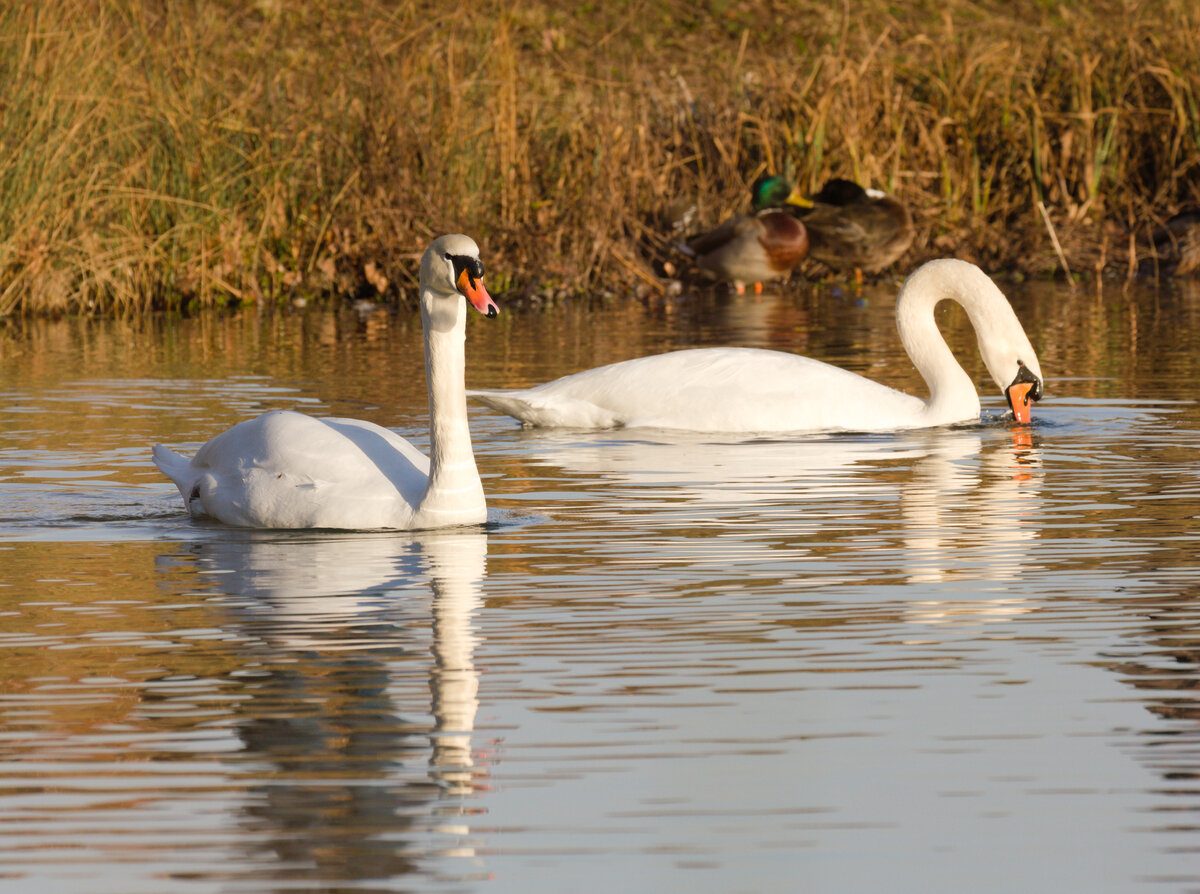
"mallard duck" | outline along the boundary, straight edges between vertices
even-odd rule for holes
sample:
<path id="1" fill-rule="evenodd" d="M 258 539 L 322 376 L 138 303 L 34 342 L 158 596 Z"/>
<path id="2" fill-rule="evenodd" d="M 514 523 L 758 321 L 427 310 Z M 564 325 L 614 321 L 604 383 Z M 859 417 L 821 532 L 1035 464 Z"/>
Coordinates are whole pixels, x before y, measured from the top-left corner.
<path id="1" fill-rule="evenodd" d="M 782 208 L 791 201 L 803 201 L 783 177 L 776 176 L 759 177 L 752 188 L 752 214 L 730 218 L 711 231 L 691 238 L 683 249 L 696 265 L 733 284 L 740 295 L 748 284 L 753 284 L 755 292 L 761 292 L 763 282 L 787 278 L 795 266 L 806 256 L 809 244 L 805 225 L 795 216 Z"/>
<path id="2" fill-rule="evenodd" d="M 914 237 L 913 218 L 905 205 L 882 191 L 865 188 L 850 180 L 835 178 L 826 182 L 820 191 L 811 197 L 811 207 L 806 208 L 793 198 L 789 210 L 802 220 L 808 232 L 809 256 L 836 270 L 855 269 L 857 278 L 861 278 L 861 271 L 876 272 L 890 265 L 906 251 Z"/>

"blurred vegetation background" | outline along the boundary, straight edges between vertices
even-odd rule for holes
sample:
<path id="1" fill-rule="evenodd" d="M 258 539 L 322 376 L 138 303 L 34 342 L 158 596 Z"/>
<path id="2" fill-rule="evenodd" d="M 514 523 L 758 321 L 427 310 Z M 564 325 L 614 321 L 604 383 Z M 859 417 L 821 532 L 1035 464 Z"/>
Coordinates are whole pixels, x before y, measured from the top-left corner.
<path id="1" fill-rule="evenodd" d="M 1200 203 L 1200 6 L 1192 0 L 976 0 L 817 2 L 810 0 L 612 0 L 576 8 L 546 2 L 448 4 L 397 0 L 15 0 L 0 7 L 0 313 L 120 312 L 326 296 L 412 301 L 417 259 L 431 236 L 462 231 L 481 242 L 493 294 L 641 293 L 662 289 L 680 238 L 748 207 L 748 184 L 763 171 L 783 172 L 811 191 L 829 176 L 846 176 L 893 193 L 913 208 L 919 234 L 896 274 L 929 257 L 956 255 L 998 272 L 1126 275 L 1148 255 L 1148 236 L 1170 216 Z"/>

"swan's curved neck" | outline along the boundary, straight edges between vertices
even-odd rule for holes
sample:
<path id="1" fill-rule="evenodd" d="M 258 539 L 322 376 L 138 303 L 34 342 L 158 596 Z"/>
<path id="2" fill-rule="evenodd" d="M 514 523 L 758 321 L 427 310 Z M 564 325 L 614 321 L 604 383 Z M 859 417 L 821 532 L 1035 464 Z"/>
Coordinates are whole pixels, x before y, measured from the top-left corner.
<path id="1" fill-rule="evenodd" d="M 465 388 L 465 347 L 466 301 L 456 294 L 457 300 L 448 300 L 423 286 L 421 300 L 422 321 L 425 338 L 425 359 L 430 418 L 430 465 L 428 486 L 419 506 L 421 515 L 438 516 L 429 520 L 435 524 L 453 524 L 455 516 L 462 516 L 463 523 L 478 521 L 477 515 L 484 511 L 484 496 L 473 454 L 468 424 Z"/>
<path id="2" fill-rule="evenodd" d="M 933 309 L 944 299 L 954 300 L 964 307 L 976 328 L 980 328 L 980 302 L 976 293 L 962 283 L 932 276 L 922 276 L 923 267 L 908 279 L 896 301 L 896 321 L 901 341 L 914 365 L 927 383 L 930 392 L 925 411 L 930 424 L 960 420 L 980 411 L 979 397 L 974 383 L 956 359 L 936 323 Z"/>

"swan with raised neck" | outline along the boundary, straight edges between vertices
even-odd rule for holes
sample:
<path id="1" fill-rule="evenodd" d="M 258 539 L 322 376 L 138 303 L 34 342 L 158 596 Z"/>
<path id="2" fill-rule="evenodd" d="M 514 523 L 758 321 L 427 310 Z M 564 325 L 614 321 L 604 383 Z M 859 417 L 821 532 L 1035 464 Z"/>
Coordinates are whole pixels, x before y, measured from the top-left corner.
<path id="1" fill-rule="evenodd" d="M 311 417 L 289 410 L 273 411 L 238 424 L 204 444 L 191 459 L 156 444 L 153 462 L 176 484 L 192 515 L 207 515 L 227 524 L 260 528 L 413 529 L 483 523 L 486 519 L 486 504 L 471 445 L 465 398 L 465 331 L 467 302 L 490 319 L 499 311 L 483 285 L 483 267 L 475 241 L 464 235 L 446 235 L 434 241 L 420 260 L 420 298 L 430 419 L 430 452 L 428 457 L 390 430 L 363 420 Z"/>

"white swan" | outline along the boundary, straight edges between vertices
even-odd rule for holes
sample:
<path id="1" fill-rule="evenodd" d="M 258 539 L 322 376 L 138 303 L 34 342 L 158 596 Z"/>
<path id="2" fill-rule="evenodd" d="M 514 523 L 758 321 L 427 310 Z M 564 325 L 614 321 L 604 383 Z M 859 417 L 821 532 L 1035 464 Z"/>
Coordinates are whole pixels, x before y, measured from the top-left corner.
<path id="1" fill-rule="evenodd" d="M 467 395 L 530 426 L 580 428 L 649 427 L 709 432 L 886 431 L 927 427 L 979 420 L 981 407 L 973 382 L 954 357 L 936 325 L 933 309 L 943 299 L 954 299 L 964 306 L 976 331 L 983 362 L 1008 399 L 1017 422 L 1030 422 L 1030 403 L 1042 397 L 1043 380 L 1036 354 L 1006 298 L 988 276 L 968 262 L 946 259 L 927 262 L 907 279 L 896 301 L 896 320 L 902 343 L 931 390 L 927 400 L 906 394 L 851 372 L 808 358 L 778 351 L 744 348 L 711 348 L 684 350 L 611 364 L 520 391 L 469 391 Z"/>
<path id="2" fill-rule="evenodd" d="M 191 460 L 160 445 L 154 446 L 154 464 L 176 484 L 192 515 L 206 514 L 230 525 L 265 528 L 410 529 L 476 524 L 486 520 L 485 500 L 472 449 L 465 402 L 465 297 L 479 311 L 493 318 L 499 310 L 482 284 L 483 268 L 475 242 L 464 235 L 448 235 L 435 240 L 424 254 L 420 268 L 420 294 L 431 427 L 429 458 L 393 432 L 369 422 L 351 419 L 319 419 L 290 411 L 274 411 L 238 424 L 207 442 Z"/>

